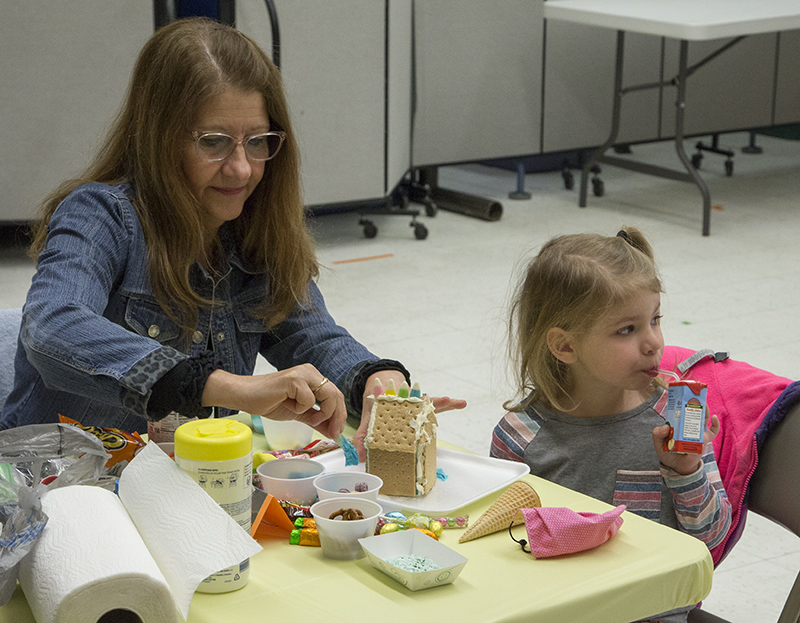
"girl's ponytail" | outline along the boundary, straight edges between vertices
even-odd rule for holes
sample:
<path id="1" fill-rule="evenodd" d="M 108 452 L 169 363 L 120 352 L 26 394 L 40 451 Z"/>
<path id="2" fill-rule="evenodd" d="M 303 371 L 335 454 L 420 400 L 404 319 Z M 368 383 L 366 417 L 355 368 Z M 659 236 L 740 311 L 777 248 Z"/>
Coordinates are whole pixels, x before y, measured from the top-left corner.
<path id="1" fill-rule="evenodd" d="M 633 247 L 646 255 L 649 259 L 654 260 L 654 254 L 651 246 L 640 230 L 634 227 L 623 226 L 617 234 L 617 237 L 621 238 Z"/>

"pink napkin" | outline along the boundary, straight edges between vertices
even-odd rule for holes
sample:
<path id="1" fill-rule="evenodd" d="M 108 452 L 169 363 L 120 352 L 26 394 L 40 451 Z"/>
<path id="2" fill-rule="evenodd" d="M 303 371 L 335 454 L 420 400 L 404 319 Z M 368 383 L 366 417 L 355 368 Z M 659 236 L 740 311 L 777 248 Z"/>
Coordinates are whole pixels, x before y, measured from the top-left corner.
<path id="1" fill-rule="evenodd" d="M 534 557 L 543 558 L 578 552 L 596 547 L 604 543 L 616 534 L 623 522 L 621 514 L 626 508 L 624 504 L 602 514 L 583 512 L 578 513 L 568 508 L 553 507 L 521 509 L 525 519 L 529 546 Z"/>

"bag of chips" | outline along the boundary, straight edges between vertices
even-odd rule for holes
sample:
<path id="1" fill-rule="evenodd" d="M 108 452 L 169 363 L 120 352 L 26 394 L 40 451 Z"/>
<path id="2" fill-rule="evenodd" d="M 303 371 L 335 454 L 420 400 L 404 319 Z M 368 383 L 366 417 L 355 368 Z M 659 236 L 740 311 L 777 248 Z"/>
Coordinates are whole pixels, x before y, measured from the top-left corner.
<path id="1" fill-rule="evenodd" d="M 108 428 L 92 426 L 84 426 L 75 420 L 59 414 L 59 419 L 61 423 L 72 425 L 96 437 L 101 441 L 106 452 L 111 456 L 106 463 L 107 476 L 119 476 L 124 468 L 134 457 L 137 452 L 147 444 L 137 432 L 130 433 L 114 428 Z"/>

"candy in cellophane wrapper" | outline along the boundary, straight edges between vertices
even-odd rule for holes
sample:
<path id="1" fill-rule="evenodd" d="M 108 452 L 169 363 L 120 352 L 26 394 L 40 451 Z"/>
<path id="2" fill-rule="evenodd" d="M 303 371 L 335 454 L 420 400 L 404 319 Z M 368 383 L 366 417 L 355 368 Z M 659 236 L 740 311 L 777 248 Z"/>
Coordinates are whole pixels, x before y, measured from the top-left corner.
<path id="1" fill-rule="evenodd" d="M 420 530 L 438 540 L 444 529 L 453 528 L 467 528 L 469 521 L 469 515 L 465 515 L 449 517 L 444 516 L 432 517 L 417 513 L 409 515 L 398 511 L 394 511 L 380 515 L 376 529 L 376 534 L 383 534 L 410 529 Z"/>
<path id="2" fill-rule="evenodd" d="M 83 425 L 77 421 L 59 414 L 59 419 L 61 423 L 72 425 L 98 438 L 102 443 L 105 450 L 110 456 L 106 464 L 106 472 L 108 476 L 119 476 L 134 457 L 137 452 L 147 444 L 137 432 L 129 433 L 118 429 Z"/>

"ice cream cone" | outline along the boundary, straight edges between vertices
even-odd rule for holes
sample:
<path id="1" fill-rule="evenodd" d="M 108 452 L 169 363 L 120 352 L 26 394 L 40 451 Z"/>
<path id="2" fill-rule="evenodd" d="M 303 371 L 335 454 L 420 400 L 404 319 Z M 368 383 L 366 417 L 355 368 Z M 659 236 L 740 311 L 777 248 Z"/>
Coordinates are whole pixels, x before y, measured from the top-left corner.
<path id="1" fill-rule="evenodd" d="M 459 543 L 463 543 L 492 533 L 507 529 L 511 525 L 518 525 L 524 522 L 523 514 L 518 513 L 519 509 L 541 507 L 541 502 L 537 493 L 531 485 L 522 481 L 517 481 L 510 486 L 459 538 Z"/>

